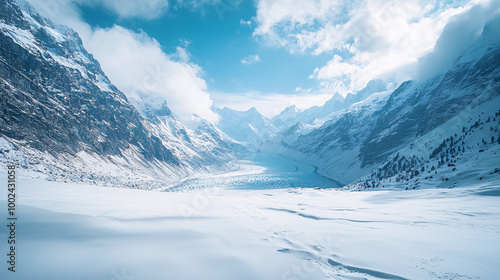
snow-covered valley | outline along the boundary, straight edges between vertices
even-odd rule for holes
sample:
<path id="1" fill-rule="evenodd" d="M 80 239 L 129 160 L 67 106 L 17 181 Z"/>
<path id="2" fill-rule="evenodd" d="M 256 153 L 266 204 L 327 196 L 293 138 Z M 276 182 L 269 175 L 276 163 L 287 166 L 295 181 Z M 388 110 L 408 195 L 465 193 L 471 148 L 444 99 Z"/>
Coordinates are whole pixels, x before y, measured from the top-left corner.
<path id="1" fill-rule="evenodd" d="M 198 176 L 188 178 L 181 183 L 174 186 L 163 188 L 164 191 L 187 191 L 211 188 L 240 189 L 244 190 L 267 189 L 277 189 L 298 187 L 305 188 L 338 188 L 342 186 L 339 183 L 316 173 L 318 167 L 292 160 L 280 154 L 263 152 L 251 152 L 235 163 L 236 171 L 225 173 L 215 176 Z"/>
<path id="2" fill-rule="evenodd" d="M 140 34 L 117 25 L 104 29 L 95 26 L 76 31 L 49 18 L 24 0 L 1 0 L 0 5 L 0 177 L 1 259 L 0 280 L 145 279 L 273 279 L 499 279 L 500 265 L 500 1 L 472 4 L 450 20 L 424 54 L 404 59 L 414 75 L 397 73 L 408 71 L 396 66 L 390 75 L 371 73 L 347 87 L 338 87 L 362 69 L 357 66 L 344 69 L 352 58 L 335 55 L 330 71 L 318 67 L 308 79 L 319 81 L 320 72 L 330 72 L 334 89 L 321 81 L 316 89 L 291 86 L 299 69 L 280 63 L 279 74 L 287 78 L 288 90 L 276 94 L 266 91 L 220 92 L 213 86 L 239 84 L 239 77 L 225 81 L 210 76 L 210 68 L 199 66 L 205 60 L 190 52 L 198 45 L 209 51 L 211 47 L 183 38 L 176 41 L 175 53 L 164 53 L 173 46 L 165 46 L 141 29 Z M 231 59 L 240 66 L 257 73 L 254 63 L 266 65 L 261 79 L 279 85 L 267 63 L 271 57 L 245 54 L 248 59 Z M 124 43 L 108 35 L 99 37 L 99 48 L 87 41 L 115 31 L 128 40 Z M 354 37 L 341 46 L 352 55 L 360 41 Z M 237 17 L 237 28 L 256 28 L 258 23 Z M 220 52 L 205 63 L 224 69 Z M 326 99 L 315 106 L 301 100 Z M 115 42 L 107 47 L 100 47 L 109 36 Z M 277 114 L 262 114 L 259 110 L 267 107 Z M 294 99 L 284 108 L 283 97 Z M 64 1 L 79 8 L 80 1 Z M 326 4 L 333 1 L 302 1 Z M 136 46 L 131 52 L 119 51 Z"/>
<path id="3" fill-rule="evenodd" d="M 241 170 L 192 182 L 174 191 L 150 191 L 49 182 L 21 176 L 18 182 L 18 265 L 14 278 L 4 270 L 0 270 L 0 279 L 280 279 L 494 279 L 500 272 L 500 185 L 492 182 L 479 182 L 453 189 L 430 189 L 407 191 L 378 191 L 364 192 L 300 187 L 300 181 L 327 185 L 319 176 L 315 177 L 314 168 L 271 154 L 259 153 L 238 161 Z M 1 188 L 1 208 L 6 209 L 6 188 Z M 6 227 L 1 227 L 1 236 L 7 235 Z M 295 188 L 286 187 L 292 181 Z M 276 187 L 278 179 L 284 184 Z M 3 173 L 0 181 L 7 181 Z"/>

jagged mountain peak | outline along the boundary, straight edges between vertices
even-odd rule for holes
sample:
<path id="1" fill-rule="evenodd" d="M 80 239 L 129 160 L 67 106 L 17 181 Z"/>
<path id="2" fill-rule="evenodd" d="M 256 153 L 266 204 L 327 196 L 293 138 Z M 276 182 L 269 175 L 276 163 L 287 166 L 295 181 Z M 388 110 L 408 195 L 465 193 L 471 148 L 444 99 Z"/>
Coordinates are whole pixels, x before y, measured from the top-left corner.
<path id="1" fill-rule="evenodd" d="M 223 118 L 228 118 L 232 116 L 235 119 L 245 119 L 249 121 L 253 121 L 266 122 L 269 120 L 264 116 L 254 107 L 251 108 L 245 111 L 241 111 L 232 109 L 227 107 L 225 107 L 221 109 L 216 108 L 215 111 L 218 114 Z"/>
<path id="2" fill-rule="evenodd" d="M 290 118 L 295 118 L 296 116 L 300 111 L 296 106 L 297 105 L 292 105 L 288 107 L 287 107 L 279 114 L 273 117 L 272 120 L 274 121 L 278 120 L 282 120 Z"/>
<path id="3" fill-rule="evenodd" d="M 254 107 L 251 108 L 246 111 L 246 112 L 254 114 L 259 114 L 260 116 L 260 112 Z"/>
<path id="4" fill-rule="evenodd" d="M 286 112 L 295 113 L 299 111 L 295 104 L 294 104 L 290 106 L 286 108 L 285 108 L 283 112 Z"/>
<path id="5" fill-rule="evenodd" d="M 275 130 L 269 119 L 264 116 L 254 107 L 246 111 L 239 111 L 225 107 L 221 109 L 215 109 L 215 111 L 220 117 L 217 127 L 231 138 L 238 142 L 245 143 L 249 146 L 253 146 L 261 143 L 268 137 L 273 134 L 274 134 Z"/>
<path id="6" fill-rule="evenodd" d="M 308 109 L 301 111 L 296 108 L 295 105 L 288 107 L 278 115 L 271 119 L 273 125 L 282 131 L 287 129 L 299 122 L 310 125 L 319 126 L 323 124 L 328 120 L 334 118 L 340 111 L 348 108 L 354 104 L 365 100 L 374 94 L 387 91 L 387 84 L 382 80 L 372 80 L 361 90 L 354 94 L 350 94 L 345 97 L 339 93 L 335 93 L 323 106 L 314 106 Z"/>

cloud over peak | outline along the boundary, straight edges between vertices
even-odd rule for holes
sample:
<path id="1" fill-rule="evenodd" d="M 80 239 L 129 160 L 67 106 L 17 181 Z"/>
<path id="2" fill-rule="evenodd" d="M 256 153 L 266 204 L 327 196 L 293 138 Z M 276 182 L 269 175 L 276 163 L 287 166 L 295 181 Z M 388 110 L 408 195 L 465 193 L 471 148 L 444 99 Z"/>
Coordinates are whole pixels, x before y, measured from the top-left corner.
<path id="1" fill-rule="evenodd" d="M 211 111 L 212 103 L 205 80 L 201 77 L 203 73 L 200 67 L 189 60 L 190 56 L 186 49 L 179 46 L 175 54 L 167 54 L 163 52 L 159 43 L 144 33 L 136 33 L 116 25 L 111 28 L 105 29 L 96 29 L 86 41 L 89 49 L 99 61 L 103 69 L 113 83 L 131 99 L 136 101 L 145 96 L 152 98 L 162 98 L 167 101 L 169 107 L 179 119 L 187 124 L 190 124 L 197 121 L 195 115 L 213 122 L 217 122 L 217 116 Z"/>
<path id="2" fill-rule="evenodd" d="M 292 0 L 259 0 L 256 21 L 257 27 L 254 31 L 254 36 L 261 38 L 269 43 L 286 49 L 292 53 L 304 53 L 312 55 L 333 54 L 332 59 L 323 66 L 316 68 L 310 77 L 319 81 L 324 89 L 345 94 L 363 88 L 370 80 L 380 78 L 392 81 L 401 81 L 414 77 L 417 60 L 432 51 L 443 29 L 451 18 L 486 0 L 462 0 L 452 1 L 428 0 L 410 1 L 388 0 L 360 0 L 350 1 L 338 0 L 332 1 L 314 0 L 310 1 Z"/>
<path id="3" fill-rule="evenodd" d="M 185 40 L 180 41 L 175 53 L 168 54 L 163 51 L 161 45 L 155 39 L 150 37 L 144 32 L 137 33 L 118 25 L 108 28 L 92 28 L 82 20 L 76 2 L 84 0 L 53 0 L 54 3 L 43 0 L 30 0 L 34 7 L 43 15 L 57 23 L 68 25 L 77 31 L 82 39 L 85 47 L 99 62 L 103 70 L 114 85 L 133 101 L 139 101 L 143 98 L 159 101 L 166 100 L 170 109 L 180 120 L 189 125 L 195 125 L 199 120 L 198 116 L 216 123 L 219 117 L 211 111 L 212 101 L 200 66 L 190 61 L 190 54 L 187 50 L 189 42 Z M 157 0 L 135 1 L 92 0 L 86 4 L 99 2 L 110 7 L 120 3 L 124 6 L 115 10 L 123 16 L 132 15 L 126 11 L 137 5 L 143 5 L 144 10 L 137 10 L 136 12 L 156 10 L 160 13 L 167 4 L 166 0 L 161 1 Z"/>

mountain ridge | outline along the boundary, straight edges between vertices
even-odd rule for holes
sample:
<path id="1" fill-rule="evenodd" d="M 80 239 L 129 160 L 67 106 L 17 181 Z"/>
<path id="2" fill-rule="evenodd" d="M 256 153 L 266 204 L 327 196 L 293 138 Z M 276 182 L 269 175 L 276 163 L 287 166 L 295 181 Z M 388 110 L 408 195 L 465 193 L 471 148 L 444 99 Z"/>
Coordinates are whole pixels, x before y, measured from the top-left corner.
<path id="1" fill-rule="evenodd" d="M 281 134 L 268 141 L 266 150 L 279 150 L 286 155 L 319 166 L 318 173 L 346 184 L 356 182 L 392 158 L 400 151 L 417 139 L 421 138 L 458 115 L 470 106 L 474 107 L 488 102 L 500 95 L 500 39 L 497 33 L 500 16 L 495 16 L 485 26 L 482 33 L 458 56 L 448 70 L 438 73 L 424 81 L 407 81 L 391 92 L 374 93 L 362 102 L 355 103 L 344 109 L 333 109 L 329 112 L 330 116 L 321 126 L 310 129 L 294 130 L 286 130 L 286 134 Z M 446 139 L 434 139 L 439 143 Z M 289 123 L 301 121 L 297 118 Z"/>
<path id="2" fill-rule="evenodd" d="M 135 185 L 134 181 L 142 176 L 149 179 L 145 187 L 182 178 L 194 172 L 215 172 L 229 168 L 227 162 L 232 153 L 222 142 L 212 139 L 210 143 L 218 152 L 218 156 L 210 156 L 208 145 L 187 147 L 180 139 L 156 132 L 157 127 L 138 111 L 129 101 L 108 79 L 93 56 L 86 51 L 78 34 L 69 28 L 56 25 L 41 16 L 26 3 L 20 6 L 13 0 L 0 2 L 0 65 L 0 93 L 1 97 L 0 126 L 0 136 L 8 142 L 2 154 L 4 162 L 24 162 L 23 155 L 34 157 L 33 161 L 46 166 L 33 169 L 51 169 L 54 178 L 61 177 L 76 181 L 98 178 L 105 183 L 107 177 L 120 179 L 122 185 Z M 165 105 L 153 114 L 167 114 L 171 110 Z M 88 166 L 89 156 L 94 166 Z M 68 166 L 76 170 L 68 172 Z M 107 168 L 98 168 L 99 164 Z M 44 157 L 51 158 L 45 162 Z M 21 164 L 27 168 L 31 165 Z"/>

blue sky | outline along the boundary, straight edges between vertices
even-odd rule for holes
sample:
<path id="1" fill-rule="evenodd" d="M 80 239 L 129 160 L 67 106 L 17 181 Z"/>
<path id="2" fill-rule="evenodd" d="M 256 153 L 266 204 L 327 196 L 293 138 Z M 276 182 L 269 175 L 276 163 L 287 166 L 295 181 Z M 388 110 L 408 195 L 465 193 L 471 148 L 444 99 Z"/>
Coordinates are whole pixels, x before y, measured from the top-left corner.
<path id="1" fill-rule="evenodd" d="M 275 115 L 288 106 L 295 105 L 301 109 L 323 104 L 335 93 L 346 95 L 361 89 L 372 79 L 383 79 L 388 85 L 396 86 L 403 81 L 418 77 L 420 59 L 431 53 L 447 24 L 476 6 L 490 4 L 495 0 L 419 0 L 411 1 L 387 0 L 119 0 L 28 0 L 43 14 L 55 22 L 73 27 L 80 35 L 87 50 L 97 58 L 110 80 L 132 100 L 143 100 L 145 96 L 155 100 L 166 100 L 174 113 L 186 123 L 194 119 L 193 114 L 212 121 L 218 120 L 211 107 L 227 107 L 245 111 L 253 106 L 269 117 Z M 432 62 L 424 71 L 432 73 Z M 218 10 L 228 8 L 221 14 Z"/>
<path id="2" fill-rule="evenodd" d="M 190 42 L 186 48 L 191 54 L 191 60 L 203 68 L 209 90 L 225 92 L 246 92 L 295 93 L 296 87 L 309 88 L 317 87 L 318 82 L 309 77 L 316 67 L 321 67 L 332 56 L 328 54 L 315 55 L 299 53 L 293 55 L 285 49 L 263 43 L 252 35 L 256 23 L 251 21 L 256 15 L 256 7 L 254 1 L 244 1 L 233 8 L 222 13 L 216 5 L 206 5 L 198 9 L 183 7 L 174 8 L 159 18 L 151 20 L 123 18 L 107 10 L 101 5 L 86 6 L 80 5 L 83 20 L 93 27 L 109 28 L 116 24 L 137 32 L 142 30 L 159 42 L 166 53 L 172 53 L 185 41 Z M 260 61 L 249 64 L 244 64 L 240 61 L 251 55 L 259 55 Z"/>

